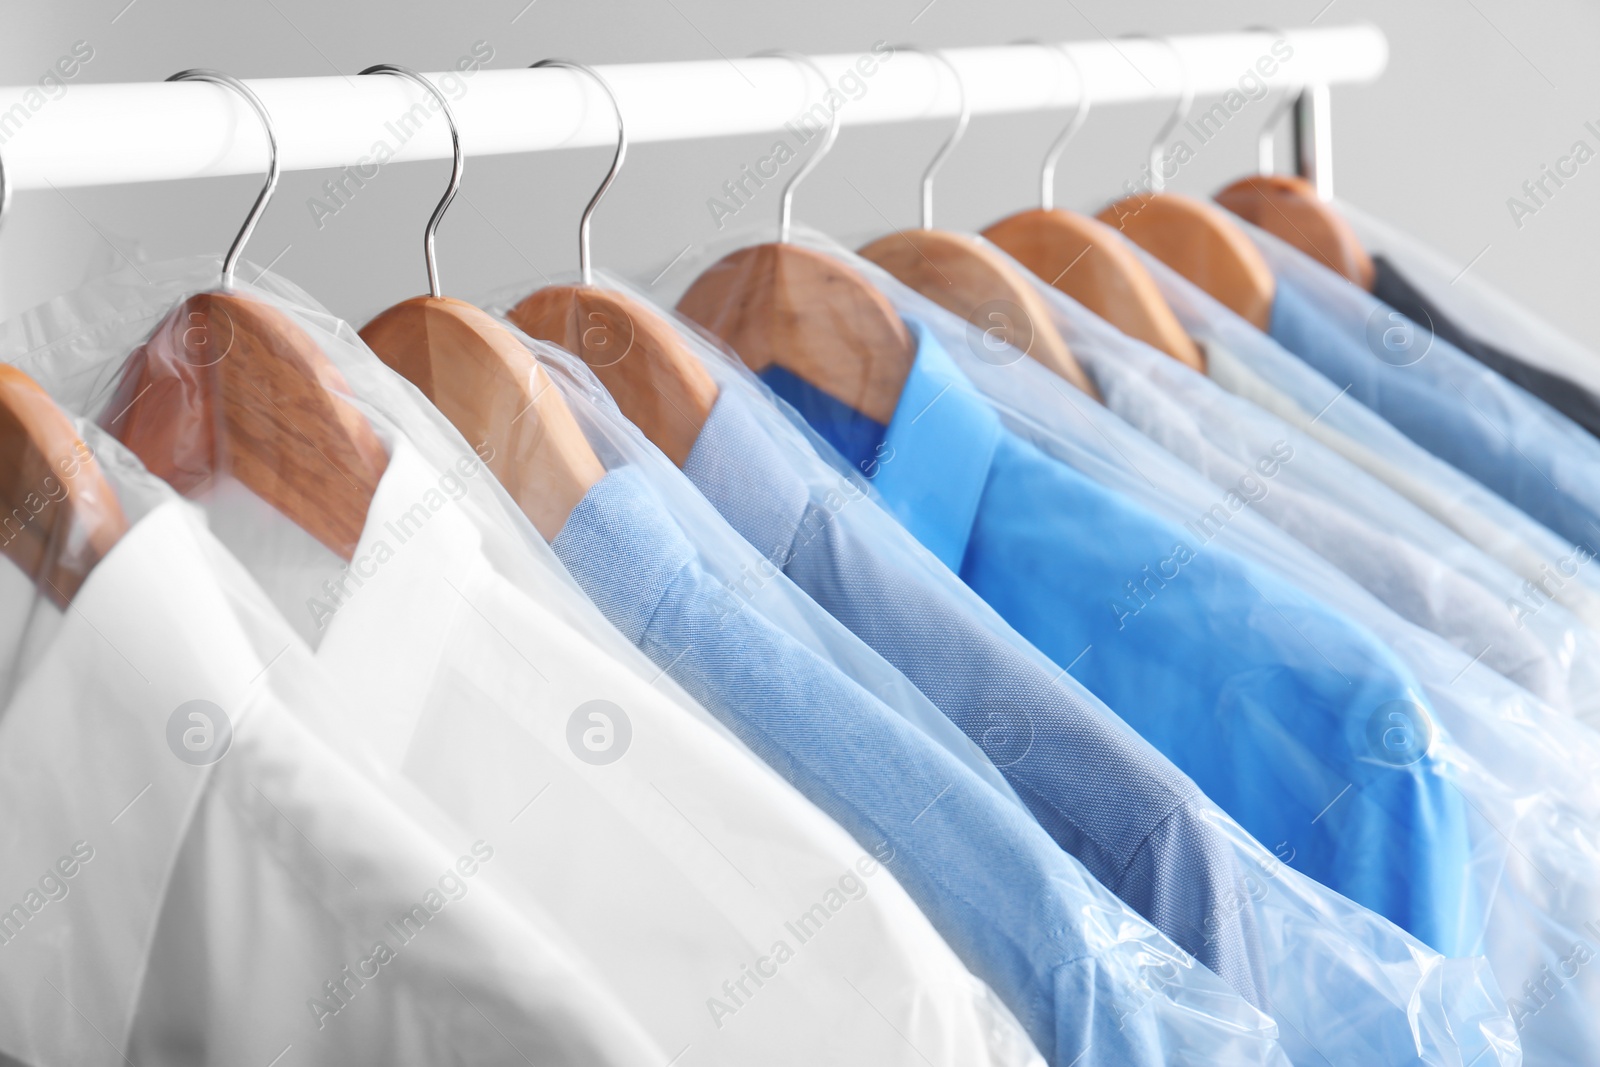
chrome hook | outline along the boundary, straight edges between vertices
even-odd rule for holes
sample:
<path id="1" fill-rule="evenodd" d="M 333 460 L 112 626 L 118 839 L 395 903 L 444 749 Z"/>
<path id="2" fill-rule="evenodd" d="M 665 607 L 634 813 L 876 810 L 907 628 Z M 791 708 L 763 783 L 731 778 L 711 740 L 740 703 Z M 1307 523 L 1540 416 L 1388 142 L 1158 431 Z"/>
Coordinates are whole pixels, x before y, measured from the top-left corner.
<path id="1" fill-rule="evenodd" d="M 909 51 L 938 61 L 949 71 L 957 86 L 959 105 L 959 113 L 956 126 L 936 154 L 926 169 L 922 178 L 920 196 L 921 228 L 925 230 L 932 229 L 933 211 L 933 183 L 935 175 L 964 135 L 970 119 L 970 109 L 964 82 L 956 67 L 941 50 L 926 50 L 914 45 L 901 45 L 895 49 Z"/>
<path id="2" fill-rule="evenodd" d="M 1265 176 L 1276 173 L 1276 128 L 1285 115 L 1291 111 L 1303 89 L 1303 84 L 1292 80 L 1286 88 L 1285 95 L 1271 110 L 1257 138 L 1257 169 L 1259 174 Z M 1259 32 L 1276 35 L 1279 39 L 1285 36 L 1279 27 L 1258 25 L 1247 28 L 1247 32 Z"/>
<path id="3" fill-rule="evenodd" d="M 1079 64 L 1066 43 L 1051 46 L 1042 42 L 1031 42 L 1054 50 L 1066 61 L 1073 71 L 1079 87 L 1079 101 L 1068 123 L 1047 151 L 1041 171 L 1040 209 L 1048 211 L 1052 209 L 1056 170 L 1059 159 L 1067 145 L 1079 132 L 1089 116 L 1092 104 L 1087 81 Z"/>
<path id="4" fill-rule="evenodd" d="M 1147 35 L 1137 34 L 1128 36 L 1136 39 L 1141 38 L 1159 42 L 1170 51 L 1177 64 L 1181 80 L 1178 104 L 1156 134 L 1149 153 L 1150 190 L 1153 195 L 1164 190 L 1165 179 L 1161 172 L 1162 152 L 1167 138 L 1187 116 L 1193 104 L 1194 94 L 1192 81 L 1181 51 L 1170 37 L 1154 37 Z"/>
<path id="5" fill-rule="evenodd" d="M 0 228 L 9 214 L 12 188 L 6 179 L 3 156 L 0 155 Z"/>
<path id="6" fill-rule="evenodd" d="M 610 102 L 614 112 L 617 129 L 617 146 L 609 169 L 581 215 L 579 230 L 579 262 L 581 282 L 586 286 L 592 285 L 592 270 L 590 248 L 591 219 L 598 205 L 618 175 L 625 158 L 628 142 L 620 105 L 612 89 L 603 77 L 590 66 L 562 59 L 545 59 L 532 64 L 529 69 L 554 67 L 571 70 L 588 76 L 598 84 Z"/>
<path id="7" fill-rule="evenodd" d="M 779 243 L 788 243 L 791 229 L 792 201 L 794 191 L 802 179 L 809 175 L 834 146 L 839 130 L 840 122 L 837 108 L 829 106 L 830 115 L 829 128 L 823 142 L 784 186 L 780 198 Z M 810 57 L 788 50 L 771 50 L 758 53 L 754 57 L 782 58 L 807 67 L 818 76 L 825 88 L 831 89 L 827 77 L 818 64 Z"/>
<path id="8" fill-rule="evenodd" d="M 239 79 L 225 73 L 208 69 L 188 69 L 170 76 L 167 81 L 204 81 L 231 89 L 244 98 L 260 119 L 266 134 L 269 150 L 268 177 L 244 223 L 224 257 L 221 284 L 223 290 L 232 290 L 235 268 L 244 246 L 264 212 L 276 188 L 280 172 L 274 123 L 264 105 L 257 95 Z M 0 195 L 0 200 L 9 201 L 9 189 Z"/>
<path id="9" fill-rule="evenodd" d="M 378 64 L 362 70 L 361 75 L 380 73 L 400 76 L 420 85 L 438 101 L 448 124 L 452 142 L 453 166 L 449 184 L 445 193 L 436 207 L 425 228 L 425 257 L 431 297 L 442 297 L 435 255 L 435 236 L 437 227 L 459 188 L 464 170 L 464 157 L 455 120 L 445 95 L 425 77 L 412 69 L 392 64 Z"/>

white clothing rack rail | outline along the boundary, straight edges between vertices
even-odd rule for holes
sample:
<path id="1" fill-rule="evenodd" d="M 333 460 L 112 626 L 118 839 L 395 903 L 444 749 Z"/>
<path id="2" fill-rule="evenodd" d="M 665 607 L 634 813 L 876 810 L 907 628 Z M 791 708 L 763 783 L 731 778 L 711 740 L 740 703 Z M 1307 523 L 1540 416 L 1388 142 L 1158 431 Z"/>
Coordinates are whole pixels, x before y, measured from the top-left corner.
<path id="1" fill-rule="evenodd" d="M 73 84 L 51 99 L 29 86 L 0 88 L 0 158 L 12 188 L 28 190 L 264 172 L 266 138 L 244 100 L 223 87 L 196 82 Z M 1387 62 L 1387 40 L 1376 26 L 1339 27 L 1168 37 L 1183 59 L 1182 72 L 1168 43 L 1144 37 L 1068 44 L 1094 106 L 1178 97 L 1185 73 L 1196 94 L 1194 117 L 1253 75 L 1275 90 L 1371 81 Z M 763 58 L 599 66 L 621 103 L 631 144 L 777 131 L 824 97 L 815 75 L 784 58 Z M 283 170 L 369 166 L 378 142 L 386 143 L 396 161 L 449 158 L 447 126 L 415 119 L 431 98 L 404 79 L 351 73 L 347 76 L 247 79 L 274 118 Z M 613 144 L 616 128 L 605 97 L 587 78 L 563 69 L 502 68 L 428 75 L 448 89 L 467 157 Z M 935 61 L 907 50 L 885 61 L 868 48 L 860 53 L 814 57 L 842 98 L 841 125 L 852 126 L 956 115 L 957 86 Z M 1080 90 L 1072 70 L 1053 47 L 1020 44 L 945 50 L 962 76 L 973 115 L 1071 108 Z"/>

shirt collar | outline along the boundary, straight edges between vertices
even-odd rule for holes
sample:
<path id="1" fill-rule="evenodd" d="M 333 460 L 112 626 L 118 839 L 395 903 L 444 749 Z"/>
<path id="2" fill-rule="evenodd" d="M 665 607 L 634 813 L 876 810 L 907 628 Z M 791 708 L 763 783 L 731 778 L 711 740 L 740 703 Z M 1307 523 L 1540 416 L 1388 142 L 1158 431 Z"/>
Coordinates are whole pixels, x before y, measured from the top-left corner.
<path id="1" fill-rule="evenodd" d="M 322 603 L 333 610 L 316 657 L 334 673 L 353 679 L 361 686 L 360 712 L 372 721 L 355 724 L 358 734 L 372 739 L 381 760 L 392 766 L 401 762 L 426 703 L 440 659 L 458 622 L 457 615 L 470 605 L 477 586 L 492 569 L 482 552 L 482 537 L 465 509 L 473 506 L 466 497 L 468 479 L 492 477 L 476 455 L 468 455 L 445 471 L 436 470 L 404 438 L 398 440 L 371 504 L 361 538 L 337 590 L 341 598 L 325 597 Z"/>
<path id="2" fill-rule="evenodd" d="M 1002 431 L 997 413 L 976 392 L 930 329 L 915 320 L 906 321 L 917 341 L 917 354 L 871 474 L 875 486 L 898 519 L 951 570 L 959 572 Z"/>
<path id="3" fill-rule="evenodd" d="M 356 734 L 370 739 L 383 759 L 399 761 L 419 715 L 446 638 L 483 574 L 492 568 L 483 554 L 481 536 L 467 511 L 469 481 L 490 476 L 478 457 L 470 454 L 441 472 L 400 435 L 392 439 L 388 465 L 374 494 L 359 541 L 348 564 L 300 532 L 292 522 L 236 484 L 227 486 L 208 502 L 212 529 L 266 591 L 293 628 L 315 648 L 316 659 L 334 676 L 359 680 L 361 699 L 350 702 Z"/>

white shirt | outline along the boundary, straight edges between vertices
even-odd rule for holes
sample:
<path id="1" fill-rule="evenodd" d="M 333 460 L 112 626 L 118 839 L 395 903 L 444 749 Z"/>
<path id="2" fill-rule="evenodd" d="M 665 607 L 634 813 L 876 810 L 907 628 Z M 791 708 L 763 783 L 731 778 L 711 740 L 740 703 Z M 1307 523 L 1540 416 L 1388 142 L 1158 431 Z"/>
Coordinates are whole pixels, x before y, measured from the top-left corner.
<path id="1" fill-rule="evenodd" d="M 173 500 L 138 521 L 91 574 L 49 638 L 22 662 L 0 724 L 0 853 L 7 857 L 0 898 L 26 908 L 0 946 L 0 1049 L 31 1064 L 210 1063 L 412 1064 L 471 1063 L 658 1064 L 666 1061 L 544 916 L 502 892 L 497 831 L 480 840 L 424 827 L 428 806 L 371 778 L 327 746 L 306 721 L 328 716 L 331 687 L 316 681 L 286 646 L 275 663 L 272 648 L 256 643 L 273 628 L 240 620 L 258 595 L 214 569 L 221 553 L 190 506 Z M 218 761 L 200 766 L 179 758 L 169 725 L 175 711 L 194 700 L 209 701 L 209 724 L 214 745 L 225 718 L 232 740 Z M 44 611 L 18 571 L 7 565 L 2 614 Z"/>
<path id="2" fill-rule="evenodd" d="M 395 444 L 352 561 L 355 576 L 338 589 L 341 562 L 237 484 L 221 486 L 206 505 L 215 529 L 286 614 L 316 626 L 318 665 L 346 685 L 342 725 L 437 803 L 470 836 L 493 836 L 499 867 L 549 910 L 667 1055 L 702 1064 L 1037 1064 L 1038 1055 L 1009 1011 L 959 961 L 891 875 L 810 802 L 730 739 L 613 661 L 498 571 L 489 558 L 508 551 L 497 530 L 481 531 L 414 447 L 402 440 Z M 580 757 L 584 729 L 613 730 L 626 717 L 627 746 L 612 763 Z M 799 921 L 821 905 L 828 917 L 821 929 Z M 610 723 L 581 714 L 575 742 L 573 716 L 598 707 Z"/>

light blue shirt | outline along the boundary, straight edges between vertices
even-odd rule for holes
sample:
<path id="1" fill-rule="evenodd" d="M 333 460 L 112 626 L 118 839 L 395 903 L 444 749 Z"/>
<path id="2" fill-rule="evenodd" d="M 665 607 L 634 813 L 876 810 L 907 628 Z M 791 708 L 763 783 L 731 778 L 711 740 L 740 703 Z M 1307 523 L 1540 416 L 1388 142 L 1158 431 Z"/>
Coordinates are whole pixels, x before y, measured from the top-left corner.
<path id="1" fill-rule="evenodd" d="M 1279 278 L 1270 327 L 1272 337 L 1417 443 L 1574 543 L 1600 548 L 1600 442 L 1559 412 L 1477 362 L 1439 336 L 1431 336 L 1385 305 L 1377 304 L 1370 323 L 1356 322 L 1352 314 L 1323 308 L 1290 281 Z"/>
<path id="2" fill-rule="evenodd" d="M 1446 954 L 1466 897 L 1467 828 L 1461 800 L 1442 765 L 1416 744 L 1429 715 L 1420 688 L 1390 651 L 1368 632 L 1264 569 L 1207 542 L 1203 532 L 1173 526 L 1085 477 L 1006 429 L 928 332 L 911 323 L 919 338 L 918 356 L 890 425 L 879 426 L 778 367 L 761 375 L 849 459 L 864 466 L 893 514 L 1027 638 L 1082 681 L 1182 769 L 1262 843 L 1291 857 L 1293 866 L 1397 923 Z"/>
<path id="3" fill-rule="evenodd" d="M 1008 1004 L 1053 1067 L 1166 1064 L 1179 1048 L 1205 1062 L 1286 1064 L 1269 1020 L 1149 926 L 1066 855 L 1030 817 L 898 715 L 735 598 L 702 568 L 693 549 L 644 481 L 624 466 L 600 480 L 574 510 L 552 548 L 610 620 L 767 762 L 881 858 L 961 958 Z"/>
<path id="4" fill-rule="evenodd" d="M 1252 911 L 1227 903 L 1239 899 L 1246 874 L 1207 812 L 1215 810 L 1187 777 L 1121 722 L 1075 679 L 1012 646 L 1024 642 L 980 602 L 969 605 L 889 559 L 893 548 L 872 536 L 878 529 L 862 521 L 861 506 L 834 507 L 813 497 L 734 389 L 722 390 L 682 470 L 740 534 L 777 564 L 791 580 L 911 680 L 984 751 L 1046 830 L 1102 883 L 1253 1003 L 1261 1006 L 1262 951 Z M 909 539 L 891 520 L 889 530 Z"/>

